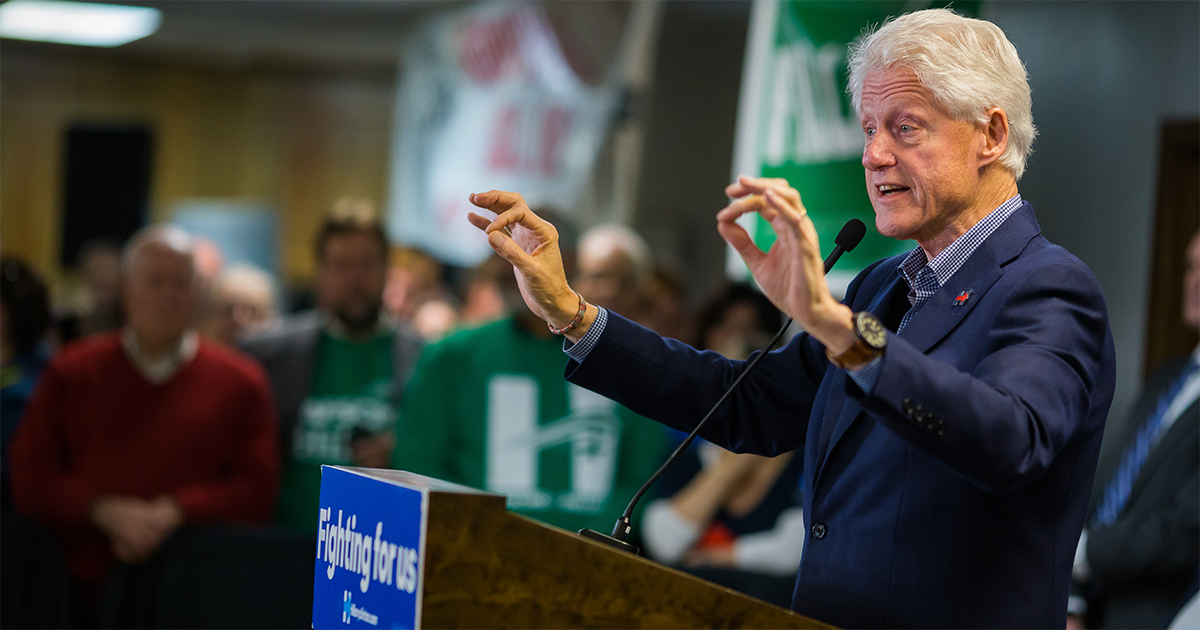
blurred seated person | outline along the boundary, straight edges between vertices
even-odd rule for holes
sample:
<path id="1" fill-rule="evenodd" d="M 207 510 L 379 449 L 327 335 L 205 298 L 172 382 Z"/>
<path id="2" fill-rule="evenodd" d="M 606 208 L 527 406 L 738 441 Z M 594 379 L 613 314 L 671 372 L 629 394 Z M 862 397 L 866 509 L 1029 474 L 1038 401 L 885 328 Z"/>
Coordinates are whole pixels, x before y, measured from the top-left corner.
<path id="1" fill-rule="evenodd" d="M 696 348 L 717 351 L 728 359 L 745 360 L 752 353 L 766 346 L 784 322 L 779 310 L 759 291 L 749 283 L 739 282 L 730 284 L 725 288 L 703 308 L 698 318 Z"/>
<path id="2" fill-rule="evenodd" d="M 210 309 L 201 326 L 201 333 L 213 340 L 232 346 L 240 336 L 252 331 L 266 328 L 273 324 L 278 316 L 275 284 L 270 274 L 254 265 L 240 264 L 224 270 L 214 279 L 210 294 Z"/>
<path id="3" fill-rule="evenodd" d="M 662 265 L 655 265 L 650 271 L 646 280 L 644 292 L 646 326 L 664 337 L 682 340 L 691 337 L 687 307 L 687 293 L 685 284 L 677 272 Z"/>
<path id="4" fill-rule="evenodd" d="M 442 282 L 443 267 L 437 260 L 422 250 L 412 247 L 394 247 L 392 251 L 392 263 L 388 270 L 387 280 L 384 291 L 384 305 L 388 312 L 399 321 L 410 325 L 426 341 L 437 340 L 458 324 L 459 316 L 448 291 Z"/>
<path id="5" fill-rule="evenodd" d="M 652 262 L 648 248 L 643 239 L 629 227 L 615 224 L 607 224 L 594 227 L 586 231 L 578 242 L 578 270 L 573 285 L 589 302 L 629 316 L 639 322 L 646 318 L 645 286 L 651 270 Z"/>
<path id="6" fill-rule="evenodd" d="M 461 311 L 461 318 L 463 325 L 476 326 L 500 319 L 508 316 L 508 309 L 504 300 L 502 287 L 508 283 L 512 273 L 511 266 L 498 256 L 490 256 L 470 273 L 464 296 L 464 302 Z"/>
<path id="7" fill-rule="evenodd" d="M 9 445 L 29 399 L 49 357 L 49 349 L 44 340 L 51 321 L 48 291 L 42 279 L 30 266 L 17 258 L 5 257 L 0 259 L 0 472 L 0 507 L 9 508 L 12 504 L 9 470 Z"/>
<path id="8" fill-rule="evenodd" d="M 456 332 L 428 348 L 417 367 L 405 398 L 393 467 L 507 495 L 509 510 L 573 531 L 586 527 L 608 532 L 638 488 L 655 470 L 664 457 L 665 429 L 598 395 L 568 383 L 561 376 L 566 364 L 562 339 L 523 306 L 520 291 L 511 268 L 496 277 L 509 314 L 502 319 Z M 566 234 L 560 241 L 564 247 L 575 241 Z M 565 232 L 565 221 L 556 218 L 556 227 Z M 563 254 L 569 274 L 572 254 Z M 502 268 L 494 263 L 483 263 L 488 268 Z"/>
<path id="9" fill-rule="evenodd" d="M 456 327 L 459 322 L 459 313 L 449 299 L 439 297 L 425 301 L 415 312 L 412 322 L 412 327 L 426 343 L 439 340 Z"/>
<path id="10" fill-rule="evenodd" d="M 121 247 L 109 239 L 93 239 L 84 244 L 78 252 L 77 263 L 82 284 L 76 289 L 58 300 L 56 334 L 61 344 L 80 337 L 117 329 L 124 323 L 124 314 L 121 308 L 120 284 L 121 276 Z"/>
<path id="11" fill-rule="evenodd" d="M 1195 347 L 1188 356 L 1168 361 L 1149 377 L 1127 421 L 1118 425 L 1110 417 L 1091 503 L 1090 518 L 1078 543 L 1068 618 L 1068 628 L 1164 628 L 1179 610 L 1182 599 L 1194 594 L 1200 563 L 1200 347 Z M 1183 288 L 1183 320 L 1188 328 L 1200 332 L 1200 232 L 1189 240 Z"/>
<path id="12" fill-rule="evenodd" d="M 133 235 L 122 256 L 122 292 L 128 325 L 121 330 L 84 339 L 63 348 L 47 366 L 11 446 L 11 472 L 16 509 L 48 526 L 61 544 L 71 572 L 79 585 L 84 609 L 95 619 L 100 601 L 100 586 L 113 558 L 130 564 L 145 561 L 184 523 L 266 522 L 272 512 L 278 480 L 275 417 L 266 380 L 259 366 L 239 354 L 200 338 L 191 327 L 199 297 L 191 236 L 172 226 L 151 226 Z"/>
<path id="13" fill-rule="evenodd" d="M 804 540 L 803 498 L 801 485 L 802 459 L 791 452 L 772 458 L 748 454 L 734 454 L 702 440 L 693 444 L 659 482 L 659 498 L 647 506 L 643 530 L 648 555 L 660 562 L 680 566 L 716 582 L 783 606 L 789 605 Z M 765 346 L 783 322 L 780 313 L 765 296 L 746 283 L 737 283 L 731 285 L 705 307 L 700 318 L 697 348 L 718 351 L 729 359 L 744 360 L 754 351 Z"/>
<path id="14" fill-rule="evenodd" d="M 662 563 L 677 566 L 715 582 L 781 606 L 790 603 L 795 573 L 799 567 L 805 534 L 801 480 L 803 459 L 789 453 L 772 458 L 749 454 L 735 454 L 698 439 L 660 480 L 662 497 L 647 506 L 642 529 L 647 555 Z"/>
<path id="15" fill-rule="evenodd" d="M 389 245 L 370 201 L 341 199 L 321 225 L 314 244 L 317 263 L 317 309 L 290 316 L 271 329 L 253 333 L 243 338 L 240 345 L 266 369 L 280 418 L 280 437 L 284 466 L 276 523 L 286 529 L 316 536 L 322 464 L 387 467 L 391 461 L 401 396 L 421 347 L 421 340 L 408 326 L 387 315 L 383 296 L 388 274 Z"/>

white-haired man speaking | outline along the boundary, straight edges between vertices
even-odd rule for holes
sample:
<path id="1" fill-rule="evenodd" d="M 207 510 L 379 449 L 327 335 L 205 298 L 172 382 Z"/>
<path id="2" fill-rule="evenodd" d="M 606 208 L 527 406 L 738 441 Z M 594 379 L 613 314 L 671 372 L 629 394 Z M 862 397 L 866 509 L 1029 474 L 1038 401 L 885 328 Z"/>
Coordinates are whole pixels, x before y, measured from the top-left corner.
<path id="1" fill-rule="evenodd" d="M 807 535 L 793 600 L 794 610 L 842 627 L 1064 627 L 1073 554 L 1084 520 L 1104 424 L 1114 389 L 1114 351 L 1104 300 L 1094 275 L 1077 258 L 1042 237 L 1032 209 L 1016 187 L 1034 138 L 1029 87 L 1017 51 L 994 24 L 932 9 L 902 16 L 856 42 L 852 50 L 850 87 L 864 134 L 863 162 L 866 184 L 881 234 L 918 243 L 910 253 L 873 263 L 852 282 L 842 303 L 833 298 L 823 278 L 818 238 L 799 193 L 782 180 L 741 178 L 725 190 L 735 201 L 717 214 L 717 230 L 740 254 L 769 298 L 807 331 L 766 357 L 700 435 L 731 450 L 772 455 L 803 448 Z M 495 220 L 470 215 L 497 251 L 515 266 L 530 308 L 569 338 L 567 379 L 614 399 L 638 413 L 685 431 L 692 428 L 745 366 L 661 337 L 611 312 L 587 304 L 562 277 L 553 228 L 530 212 L 518 194 L 492 191 L 471 196 L 472 203 L 497 213 Z M 765 217 L 778 237 L 770 252 L 758 249 L 735 219 L 751 211 Z"/>

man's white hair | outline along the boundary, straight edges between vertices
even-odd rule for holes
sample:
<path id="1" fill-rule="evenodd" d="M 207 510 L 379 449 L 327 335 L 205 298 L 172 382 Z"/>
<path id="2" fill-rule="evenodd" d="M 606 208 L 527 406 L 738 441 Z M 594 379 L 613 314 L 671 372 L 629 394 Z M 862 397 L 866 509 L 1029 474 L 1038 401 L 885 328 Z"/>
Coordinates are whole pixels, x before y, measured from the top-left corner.
<path id="1" fill-rule="evenodd" d="M 878 30 L 865 32 L 850 47 L 848 88 L 856 112 L 861 114 L 861 100 L 864 78 L 870 72 L 904 68 L 912 69 L 920 82 L 955 119 L 980 123 L 987 123 L 986 110 L 997 106 L 1007 114 L 1009 129 L 1008 146 L 998 162 L 1018 179 L 1022 176 L 1037 132 L 1032 119 L 1031 93 L 1025 68 L 1015 48 L 999 27 L 987 21 L 963 17 L 947 9 L 927 9 L 906 14 L 887 21 Z"/>
<path id="2" fill-rule="evenodd" d="M 167 224 L 158 224 L 145 227 L 137 231 L 129 240 L 122 251 L 121 268 L 124 276 L 130 274 L 142 251 L 149 245 L 157 245 L 189 258 L 192 262 L 194 270 L 196 241 L 192 236 L 182 229 L 176 226 Z"/>
<path id="3" fill-rule="evenodd" d="M 649 273 L 652 263 L 649 249 L 645 242 L 634 230 L 620 224 L 605 224 L 589 229 L 580 239 L 578 250 L 579 257 L 605 258 L 615 252 L 624 253 L 630 260 L 636 279 L 643 280 Z"/>

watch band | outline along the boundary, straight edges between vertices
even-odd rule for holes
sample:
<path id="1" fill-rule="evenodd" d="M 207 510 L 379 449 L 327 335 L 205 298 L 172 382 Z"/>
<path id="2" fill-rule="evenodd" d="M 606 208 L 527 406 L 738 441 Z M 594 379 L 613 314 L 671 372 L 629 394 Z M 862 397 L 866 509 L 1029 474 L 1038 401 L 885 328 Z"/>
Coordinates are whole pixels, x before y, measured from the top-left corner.
<path id="1" fill-rule="evenodd" d="M 852 319 L 855 336 L 854 342 L 848 349 L 835 356 L 826 348 L 826 355 L 835 366 L 841 369 L 853 370 L 858 369 L 866 365 L 883 353 L 883 348 L 886 343 L 886 332 L 876 316 L 868 311 L 863 311 L 854 314 Z"/>
<path id="2" fill-rule="evenodd" d="M 866 345 L 861 338 L 856 337 L 853 344 L 849 348 L 838 355 L 834 355 L 829 349 L 825 349 L 827 357 L 834 366 L 840 369 L 853 370 L 863 367 L 877 357 L 880 353 Z"/>

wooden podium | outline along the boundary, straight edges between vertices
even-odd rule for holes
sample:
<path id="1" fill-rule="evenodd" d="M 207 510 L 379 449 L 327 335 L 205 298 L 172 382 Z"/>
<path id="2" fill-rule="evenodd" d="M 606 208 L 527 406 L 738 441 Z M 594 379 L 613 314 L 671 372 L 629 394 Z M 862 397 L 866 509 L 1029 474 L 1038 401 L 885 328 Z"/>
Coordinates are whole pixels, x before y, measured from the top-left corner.
<path id="1" fill-rule="evenodd" d="M 673 569 L 505 510 L 506 497 L 402 471 L 371 470 L 370 474 L 428 494 L 420 626 L 424 628 L 826 628 L 830 626 Z"/>

